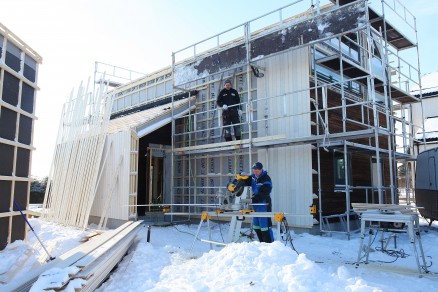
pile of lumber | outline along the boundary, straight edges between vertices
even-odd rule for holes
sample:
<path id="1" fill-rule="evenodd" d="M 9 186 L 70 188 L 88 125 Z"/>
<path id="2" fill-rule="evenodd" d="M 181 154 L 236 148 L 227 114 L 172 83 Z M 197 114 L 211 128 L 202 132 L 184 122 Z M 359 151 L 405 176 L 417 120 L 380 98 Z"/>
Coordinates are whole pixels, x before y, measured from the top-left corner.
<path id="1" fill-rule="evenodd" d="M 47 290 L 53 290 L 60 291 L 65 289 L 68 285 L 74 281 L 80 283 L 80 287 L 76 287 L 75 291 L 93 291 L 105 280 L 112 269 L 117 265 L 127 252 L 138 232 L 143 225 L 141 221 L 134 222 L 130 221 L 116 229 L 105 232 L 99 235 L 94 236 L 88 241 L 58 257 L 54 260 L 44 265 L 38 269 L 32 271 L 4 287 L 5 291 L 29 291 L 32 286 L 40 291 Z"/>

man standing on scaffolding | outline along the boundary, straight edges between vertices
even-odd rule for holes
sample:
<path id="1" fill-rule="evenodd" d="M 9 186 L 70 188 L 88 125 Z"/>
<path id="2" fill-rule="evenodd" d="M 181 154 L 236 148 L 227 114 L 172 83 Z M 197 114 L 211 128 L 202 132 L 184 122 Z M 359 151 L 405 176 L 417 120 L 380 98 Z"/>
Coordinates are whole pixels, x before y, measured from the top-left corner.
<path id="1" fill-rule="evenodd" d="M 223 119 L 224 133 L 224 137 L 227 142 L 232 141 L 231 130 L 231 125 L 234 124 L 234 135 L 236 140 L 241 140 L 240 119 L 242 113 L 239 95 L 237 91 L 231 87 L 231 80 L 227 79 L 224 83 L 224 87 L 219 94 L 217 100 L 217 105 L 223 109 L 222 117 Z"/>

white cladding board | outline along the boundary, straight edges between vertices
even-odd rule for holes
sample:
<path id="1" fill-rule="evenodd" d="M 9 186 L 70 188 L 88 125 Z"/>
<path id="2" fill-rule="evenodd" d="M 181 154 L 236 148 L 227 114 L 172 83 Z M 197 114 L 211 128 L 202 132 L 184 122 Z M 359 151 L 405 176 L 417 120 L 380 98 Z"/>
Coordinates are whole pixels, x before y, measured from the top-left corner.
<path id="1" fill-rule="evenodd" d="M 258 61 L 257 65 L 265 68 L 264 72 L 265 76 L 257 81 L 257 102 L 254 102 L 254 107 L 258 110 L 254 113 L 253 120 L 263 120 L 257 123 L 258 137 L 269 136 L 279 134 L 286 134 L 288 138 L 306 137 L 310 135 L 310 103 L 309 90 L 305 90 L 309 85 L 309 56 L 308 47 L 303 49 L 295 50 Z M 266 117 L 268 122 L 263 121 Z"/>
<path id="2" fill-rule="evenodd" d="M 131 135 L 133 134 L 131 130 L 108 134 L 102 158 L 102 164 L 109 149 L 109 152 L 98 187 L 97 192 L 90 215 L 100 217 L 105 206 L 105 204 L 108 204 L 107 216 L 114 219 L 129 220 L 129 189 L 130 167 Z M 116 178 L 117 180 L 115 190 L 111 195 L 110 192 L 111 184 Z M 121 157 L 123 159 L 120 165 L 119 165 Z M 109 205 L 105 200 L 110 200 Z"/>
<path id="3" fill-rule="evenodd" d="M 300 145 L 298 146 L 292 146 L 259 151 L 259 159 L 264 165 L 272 179 L 273 189 L 271 194 L 273 211 L 281 211 L 293 216 L 286 216 L 290 225 L 294 226 L 309 227 L 313 227 L 313 217 L 310 213 L 310 207 L 313 202 L 312 195 L 312 170 L 311 145 Z"/>
<path id="4" fill-rule="evenodd" d="M 310 117 L 310 98 L 308 90 L 296 92 L 309 87 L 309 58 L 308 49 L 304 48 L 275 56 L 260 61 L 256 64 L 265 68 L 265 77 L 258 80 L 257 90 L 259 99 L 270 97 L 265 101 L 258 101 L 257 114 L 261 120 L 260 113 L 274 119 L 268 122 L 267 127 L 263 121 L 258 124 L 258 138 L 265 135 L 286 134 L 290 138 L 310 136 L 311 132 Z M 291 146 L 258 151 L 258 159 L 264 164 L 273 182 L 272 200 L 273 204 L 273 211 L 281 211 L 295 216 L 288 217 L 288 221 L 291 225 L 307 227 L 313 227 L 313 217 L 310 213 L 310 207 L 313 203 L 312 198 L 312 152 L 311 145 L 301 145 L 299 146 Z M 282 117 L 286 113 L 287 115 L 298 114 L 292 117 Z"/>

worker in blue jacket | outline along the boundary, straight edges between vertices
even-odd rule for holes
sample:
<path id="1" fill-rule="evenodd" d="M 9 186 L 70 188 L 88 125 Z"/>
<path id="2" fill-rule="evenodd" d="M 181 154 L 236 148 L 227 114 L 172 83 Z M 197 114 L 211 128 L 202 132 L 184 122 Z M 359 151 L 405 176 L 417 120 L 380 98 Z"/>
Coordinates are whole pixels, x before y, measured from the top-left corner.
<path id="1" fill-rule="evenodd" d="M 261 205 L 252 205 L 255 212 L 272 212 L 272 206 L 270 194 L 272 190 L 272 183 L 271 179 L 266 170 L 263 169 L 262 163 L 256 162 L 252 167 L 253 174 L 244 180 L 246 185 L 251 186 L 253 194 L 252 199 L 252 203 Z M 253 228 L 255 231 L 260 242 L 264 242 L 271 243 L 274 239 L 272 230 L 271 226 L 272 226 L 271 218 L 267 217 L 257 218 L 255 217 L 253 221 Z"/>

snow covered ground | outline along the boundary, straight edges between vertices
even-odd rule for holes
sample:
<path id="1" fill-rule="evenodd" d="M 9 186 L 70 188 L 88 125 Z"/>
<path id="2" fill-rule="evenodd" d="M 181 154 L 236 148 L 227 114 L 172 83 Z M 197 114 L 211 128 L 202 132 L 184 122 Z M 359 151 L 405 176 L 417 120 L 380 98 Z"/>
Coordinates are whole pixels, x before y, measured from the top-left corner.
<path id="1" fill-rule="evenodd" d="M 27 272 L 41 265 L 47 259 L 47 255 L 32 232 L 28 229 L 28 237 L 26 242 L 19 240 L 7 245 L 3 251 L 0 251 L 0 291 L 2 291 L 2 284 L 5 282 L 10 282 Z M 29 219 L 30 223 L 37 234 L 50 254 L 55 257 L 61 255 L 77 246 L 81 244 L 80 240 L 89 232 L 48 222 L 38 219 Z"/>
<path id="2" fill-rule="evenodd" d="M 438 257 L 438 226 L 436 222 L 428 232 L 426 223 L 422 222 L 422 242 L 431 274 L 420 278 L 416 273 L 416 264 L 413 250 L 406 234 L 400 234 L 395 249 L 393 239 L 387 248 L 406 253 L 406 258 L 396 258 L 380 252 L 380 233 L 373 242 L 369 265 L 361 264 L 358 268 L 353 264 L 357 258 L 359 243 L 359 234 L 355 233 L 349 241 L 345 235 L 334 235 L 330 237 L 305 234 L 293 234 L 293 242 L 298 254 L 290 247 L 280 242 L 269 244 L 252 241 L 247 237 L 242 237 L 241 242 L 225 246 L 213 245 L 213 250 L 209 250 L 210 244 L 193 240 L 198 225 L 180 225 L 164 227 L 151 226 L 151 242 L 147 243 L 147 228 L 143 227 L 130 251 L 110 277 L 97 291 L 331 291 L 438 291 L 438 266 L 435 262 Z M 36 219 L 32 219 L 31 223 L 45 243 L 49 245 L 56 241 L 56 247 L 50 251 L 57 256 L 79 244 L 79 240 L 85 233 L 77 229 L 64 227 Z M 37 253 L 30 252 L 36 238 L 29 232 L 29 243 L 19 242 L 13 243 L 0 253 L 0 274 L 24 263 L 35 263 Z M 212 240 L 220 241 L 227 236 L 228 225 L 212 223 Z M 202 227 L 200 234 L 201 238 L 208 239 L 207 227 Z M 25 272 L 25 267 L 19 272 Z"/>

